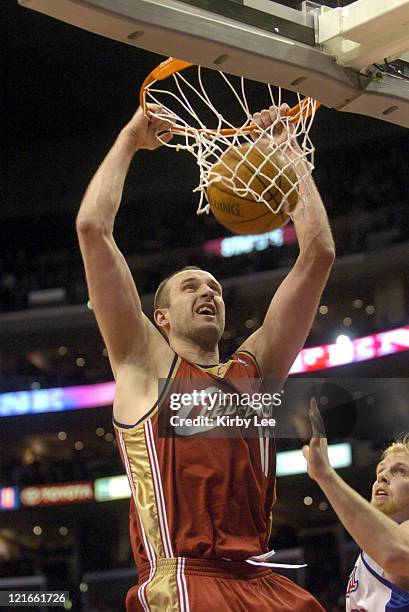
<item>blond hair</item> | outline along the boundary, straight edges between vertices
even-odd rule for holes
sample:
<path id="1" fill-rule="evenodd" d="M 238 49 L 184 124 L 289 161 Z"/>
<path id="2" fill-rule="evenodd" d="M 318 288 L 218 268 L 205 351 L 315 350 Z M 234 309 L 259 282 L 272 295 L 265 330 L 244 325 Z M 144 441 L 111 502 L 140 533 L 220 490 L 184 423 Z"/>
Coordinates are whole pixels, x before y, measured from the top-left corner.
<path id="1" fill-rule="evenodd" d="M 406 453 L 409 457 L 409 433 L 397 439 L 389 446 L 384 450 L 381 457 L 381 461 L 388 457 L 392 454 L 399 453 Z"/>

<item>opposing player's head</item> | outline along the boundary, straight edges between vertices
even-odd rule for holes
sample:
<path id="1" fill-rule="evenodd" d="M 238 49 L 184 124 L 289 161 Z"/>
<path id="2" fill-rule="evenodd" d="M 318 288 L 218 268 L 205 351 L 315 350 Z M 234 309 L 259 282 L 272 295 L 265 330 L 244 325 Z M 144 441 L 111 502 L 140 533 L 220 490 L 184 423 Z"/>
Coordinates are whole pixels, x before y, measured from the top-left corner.
<path id="1" fill-rule="evenodd" d="M 371 503 L 384 513 L 399 522 L 409 519 L 409 433 L 401 439 L 398 440 L 388 447 L 383 453 L 376 471 L 377 477 L 372 489 L 372 498 Z"/>
<path id="2" fill-rule="evenodd" d="M 157 325 L 167 336 L 170 342 L 172 338 L 186 339 L 193 342 L 207 350 L 213 350 L 223 334 L 225 321 L 225 310 L 221 285 L 210 273 L 195 266 L 190 266 L 176 272 L 162 281 L 156 292 L 154 317 Z"/>

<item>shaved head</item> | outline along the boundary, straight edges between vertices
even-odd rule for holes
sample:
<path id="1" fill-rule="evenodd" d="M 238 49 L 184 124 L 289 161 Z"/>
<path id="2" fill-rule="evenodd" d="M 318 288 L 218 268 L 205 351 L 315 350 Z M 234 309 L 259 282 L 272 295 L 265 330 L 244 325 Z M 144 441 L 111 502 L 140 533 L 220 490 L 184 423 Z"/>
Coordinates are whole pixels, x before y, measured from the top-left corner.
<path id="1" fill-rule="evenodd" d="M 170 300 L 170 294 L 169 290 L 168 283 L 173 277 L 182 272 L 190 270 L 203 271 L 201 268 L 191 265 L 193 266 L 186 266 L 183 268 L 178 270 L 161 281 L 159 285 L 155 294 L 154 303 L 154 309 L 161 308 L 165 308 L 169 306 Z"/>

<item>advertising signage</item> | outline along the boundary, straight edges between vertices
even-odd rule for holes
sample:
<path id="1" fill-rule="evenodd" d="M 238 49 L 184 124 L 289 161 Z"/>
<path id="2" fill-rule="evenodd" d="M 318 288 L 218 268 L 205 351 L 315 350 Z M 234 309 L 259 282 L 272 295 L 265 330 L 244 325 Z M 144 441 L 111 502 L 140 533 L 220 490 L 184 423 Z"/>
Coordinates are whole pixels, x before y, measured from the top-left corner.
<path id="1" fill-rule="evenodd" d="M 31 507 L 38 506 L 45 506 L 83 503 L 93 501 L 94 498 L 93 483 L 89 481 L 81 481 L 83 482 L 61 483 L 49 485 L 38 485 L 26 487 L 21 490 L 20 499 L 22 505 Z"/>

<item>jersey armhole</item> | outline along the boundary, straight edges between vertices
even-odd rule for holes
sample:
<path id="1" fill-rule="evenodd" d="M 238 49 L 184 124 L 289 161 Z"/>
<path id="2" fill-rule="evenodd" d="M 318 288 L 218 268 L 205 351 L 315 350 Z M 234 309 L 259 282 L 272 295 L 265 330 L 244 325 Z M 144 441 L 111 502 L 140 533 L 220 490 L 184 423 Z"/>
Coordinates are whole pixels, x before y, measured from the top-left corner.
<path id="1" fill-rule="evenodd" d="M 179 361 L 179 356 L 175 353 L 170 369 L 166 378 L 166 381 L 162 388 L 154 405 L 134 424 L 129 425 L 122 423 L 118 421 L 113 417 L 112 418 L 113 423 L 116 428 L 123 430 L 129 430 L 137 427 L 150 417 L 154 411 L 158 408 L 168 389 L 174 376 L 174 372 L 177 364 Z"/>
<path id="2" fill-rule="evenodd" d="M 241 350 L 236 353 L 232 356 L 236 355 L 245 354 L 249 356 L 253 362 L 256 368 L 258 376 L 261 380 L 263 379 L 256 357 L 255 358 L 254 354 L 247 350 Z"/>
<path id="3" fill-rule="evenodd" d="M 385 578 L 376 572 L 367 562 L 364 557 L 363 552 L 361 552 L 360 556 L 363 563 L 368 572 L 373 575 L 376 579 L 397 594 L 405 598 L 409 602 L 409 592 L 395 585 Z"/>

